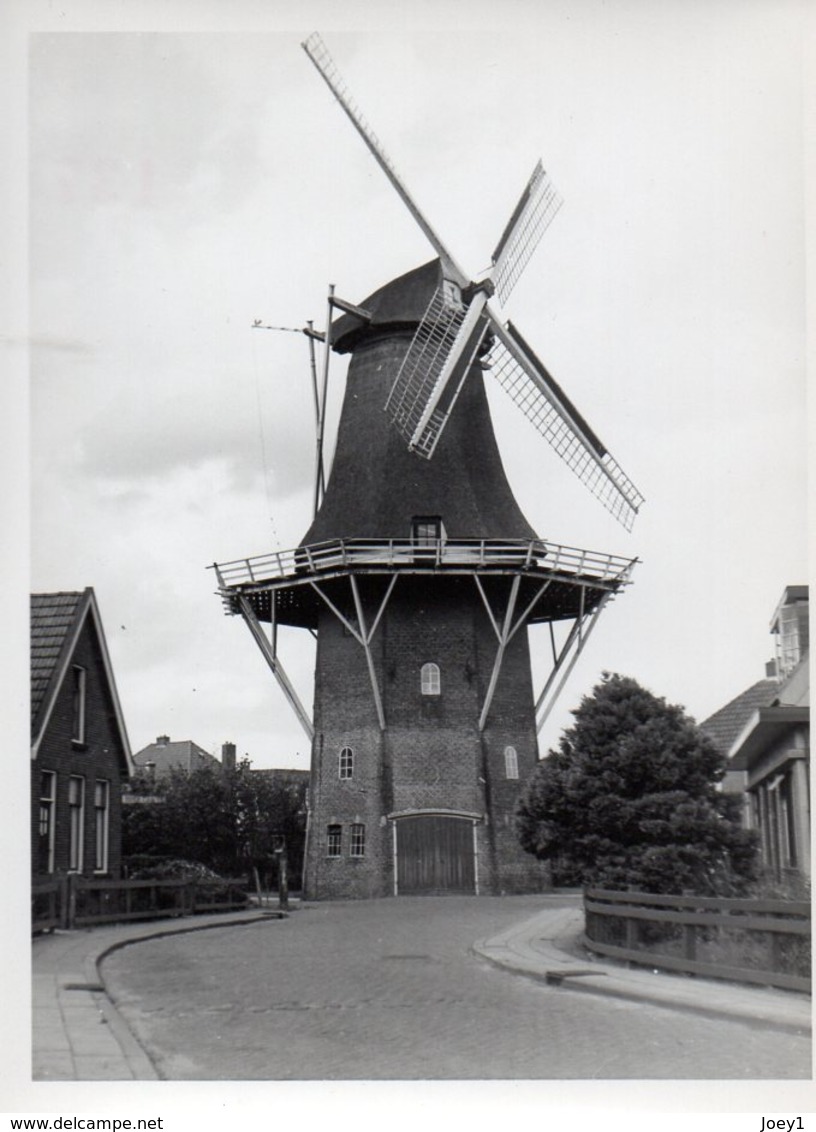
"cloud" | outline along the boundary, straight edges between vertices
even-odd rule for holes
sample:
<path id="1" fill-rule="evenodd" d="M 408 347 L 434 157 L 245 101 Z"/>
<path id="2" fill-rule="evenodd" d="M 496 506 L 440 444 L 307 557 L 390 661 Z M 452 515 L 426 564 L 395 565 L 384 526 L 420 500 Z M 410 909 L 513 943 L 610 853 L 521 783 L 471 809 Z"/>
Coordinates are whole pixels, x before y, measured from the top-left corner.
<path id="1" fill-rule="evenodd" d="M 113 207 L 149 214 L 156 223 L 191 226 L 207 223 L 214 213 L 236 207 L 251 192 L 261 173 L 259 135 L 264 118 L 262 94 L 238 83 L 226 85 L 232 96 L 226 99 L 214 70 L 239 65 L 227 48 L 207 64 L 190 49 L 183 36 L 148 34 L 42 34 L 32 36 L 30 120 L 31 156 L 32 263 L 48 262 L 53 271 L 56 252 L 68 255 L 81 244 L 96 209 Z"/>
<path id="2" fill-rule="evenodd" d="M 259 491 L 266 479 L 277 497 L 284 498 L 308 485 L 311 475 L 311 450 L 282 414 L 270 414 L 265 421 L 247 405 L 247 413 L 219 404 L 217 398 L 203 396 L 193 405 L 187 397 L 175 394 L 139 402 L 130 398 L 126 413 L 120 400 L 103 414 L 95 414 L 79 424 L 76 435 L 79 446 L 78 473 L 83 477 L 122 488 L 160 482 L 175 471 L 204 472 L 209 464 L 221 467 L 225 491 Z"/>

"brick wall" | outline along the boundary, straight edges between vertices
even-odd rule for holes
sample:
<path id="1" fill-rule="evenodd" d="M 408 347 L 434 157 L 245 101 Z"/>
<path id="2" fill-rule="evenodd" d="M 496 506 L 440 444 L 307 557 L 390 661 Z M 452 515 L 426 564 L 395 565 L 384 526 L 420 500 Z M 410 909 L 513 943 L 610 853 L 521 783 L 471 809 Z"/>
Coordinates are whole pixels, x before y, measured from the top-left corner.
<path id="1" fill-rule="evenodd" d="M 380 730 L 364 650 L 331 612 L 324 613 L 319 626 L 315 694 L 315 742 L 306 892 L 311 898 L 374 896 L 394 892 L 392 825 L 385 815 L 407 811 L 438 810 L 482 815 L 477 831 L 481 892 L 537 891 L 545 884 L 542 866 L 518 847 L 512 822 L 516 799 L 537 758 L 533 698 L 526 631 L 522 629 L 510 643 L 485 732 L 479 733 L 478 722 L 496 651 L 496 639 L 472 578 L 400 577 L 371 646 L 387 727 Z M 419 672 L 426 661 L 439 665 L 442 692 L 437 696 L 422 695 Z M 349 857 L 351 824 L 366 824 L 366 854 L 361 860 Z M 366 617 L 371 624 L 382 591 L 360 581 Z M 327 826 L 341 825 L 343 838 L 340 858 L 327 857 Z M 344 746 L 354 751 L 354 777 L 344 780 L 339 777 L 339 755 Z M 340 579 L 331 595 L 350 614 L 348 581 Z M 505 747 L 516 748 L 519 778 L 506 778 Z"/>
<path id="2" fill-rule="evenodd" d="M 58 696 L 36 758 L 31 766 L 32 871 L 36 873 L 38 866 L 38 840 L 40 776 L 43 771 L 55 772 L 57 776 L 54 860 L 54 873 L 67 873 L 69 861 L 69 779 L 72 775 L 83 776 L 85 783 L 84 806 L 83 875 L 103 875 L 119 877 L 121 869 L 121 787 L 123 758 L 113 704 L 109 693 L 96 632 L 88 619 L 77 643 L 71 663 L 86 669 L 85 745 L 78 747 L 72 741 L 73 717 L 73 688 L 70 666 Z M 94 874 L 95 836 L 94 790 L 97 779 L 109 782 L 109 849 L 107 874 Z"/>

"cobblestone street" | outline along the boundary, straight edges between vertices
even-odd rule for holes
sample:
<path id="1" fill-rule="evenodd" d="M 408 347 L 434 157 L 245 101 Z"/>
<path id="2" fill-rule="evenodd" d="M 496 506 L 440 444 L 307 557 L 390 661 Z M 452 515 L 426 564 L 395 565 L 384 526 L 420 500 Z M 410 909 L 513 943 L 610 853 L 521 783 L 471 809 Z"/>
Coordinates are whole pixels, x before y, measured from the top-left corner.
<path id="1" fill-rule="evenodd" d="M 573 993 L 500 970 L 472 953 L 471 945 L 541 910 L 541 898 L 425 898 L 305 905 L 288 918 L 145 941 L 114 952 L 103 961 L 107 990 L 164 1078 L 213 1080 L 384 1079 L 612 1079 L 651 1078 L 712 1080 L 733 1078 L 798 1079 L 810 1077 L 810 1040 L 806 1036 L 639 1003 Z"/>

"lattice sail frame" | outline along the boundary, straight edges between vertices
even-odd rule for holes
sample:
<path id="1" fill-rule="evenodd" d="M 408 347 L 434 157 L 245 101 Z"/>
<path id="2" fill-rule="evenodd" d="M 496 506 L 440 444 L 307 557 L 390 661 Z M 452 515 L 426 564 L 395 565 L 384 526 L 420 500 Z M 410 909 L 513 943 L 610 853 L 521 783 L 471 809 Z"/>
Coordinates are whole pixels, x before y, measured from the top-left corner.
<path id="1" fill-rule="evenodd" d="M 486 322 L 476 307 L 467 307 L 453 295 L 451 285 L 443 281 L 434 294 L 416 331 L 394 381 L 384 408 L 394 425 L 407 441 L 411 449 L 426 458 L 431 457 L 486 329 Z"/>
<path id="2" fill-rule="evenodd" d="M 543 235 L 554 219 L 563 203 L 563 199 L 550 180 L 539 160 L 527 185 L 493 254 L 490 278 L 500 301 L 504 303 L 527 265 Z"/>
<path id="3" fill-rule="evenodd" d="M 468 279 L 437 233 L 414 202 L 396 168 L 350 91 L 344 79 L 319 34 L 315 31 L 301 45 L 309 58 L 336 98 L 343 110 L 381 168 L 444 263 L 447 274 L 461 286 L 466 286 Z"/>
<path id="4" fill-rule="evenodd" d="M 522 364 L 500 339 L 496 339 L 487 360 L 492 375 L 508 395 L 576 476 L 599 501 L 627 530 L 631 530 L 643 497 L 611 455 L 596 438 L 582 435 L 572 423 L 578 414 L 567 414 L 558 402 L 565 396 L 553 383 L 540 363 L 541 373 L 538 383 L 531 379 L 530 368 Z"/>

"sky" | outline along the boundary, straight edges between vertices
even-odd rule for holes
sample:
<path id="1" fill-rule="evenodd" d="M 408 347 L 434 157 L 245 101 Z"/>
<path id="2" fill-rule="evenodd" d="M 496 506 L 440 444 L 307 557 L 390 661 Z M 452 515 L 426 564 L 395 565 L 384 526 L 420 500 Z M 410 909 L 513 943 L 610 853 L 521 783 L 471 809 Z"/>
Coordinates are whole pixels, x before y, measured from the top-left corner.
<path id="1" fill-rule="evenodd" d="M 314 427 L 307 341 L 300 333 L 253 329 L 253 321 L 289 328 L 324 324 L 327 286 L 354 303 L 434 254 L 299 46 L 317 28 L 361 107 L 424 212 L 471 275 L 481 272 L 538 157 L 565 200 L 505 309 L 647 500 L 629 534 L 588 494 L 498 388 L 488 389 L 509 482 L 530 522 L 546 540 L 639 558 L 631 587 L 606 609 L 539 740 L 543 755 L 605 670 L 626 673 L 702 720 L 756 680 L 773 652 L 769 620 L 786 584 L 807 581 L 805 257 L 802 30 L 798 4 L 757 0 L 627 0 L 467 7 L 456 3 L 383 7 L 235 4 L 228 20 L 207 19 L 212 6 L 172 3 L 93 6 L 94 18 L 58 18 L 53 5 L 30 27 L 27 144 L 29 578 L 32 591 L 95 588 L 133 751 L 164 733 L 216 752 L 230 740 L 258 766 L 308 766 L 308 742 L 241 619 L 224 617 L 209 564 L 297 545 L 311 521 Z M 281 634 L 281 657 L 304 703 L 312 705 L 313 643 L 309 635 L 292 629 Z M 331 361 L 329 451 L 343 387 L 344 359 Z M 547 675 L 549 646 L 544 628 L 531 632 L 537 686 Z"/>

